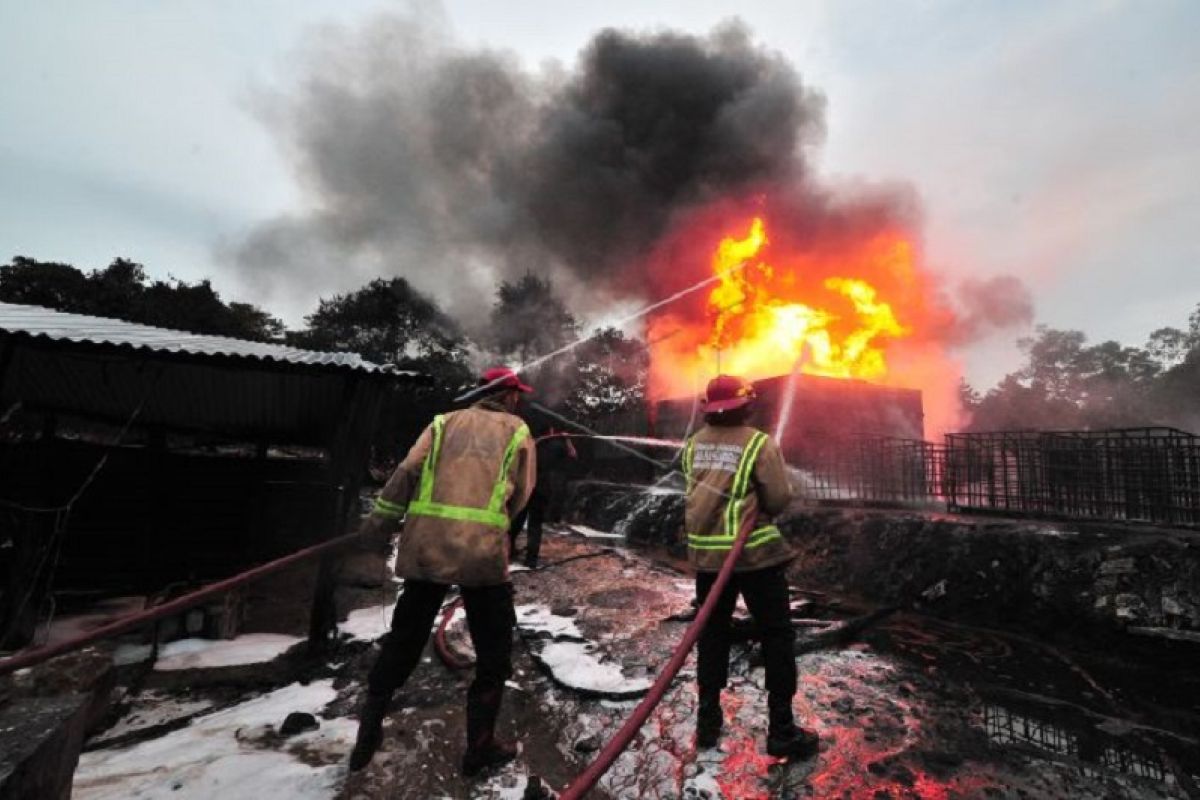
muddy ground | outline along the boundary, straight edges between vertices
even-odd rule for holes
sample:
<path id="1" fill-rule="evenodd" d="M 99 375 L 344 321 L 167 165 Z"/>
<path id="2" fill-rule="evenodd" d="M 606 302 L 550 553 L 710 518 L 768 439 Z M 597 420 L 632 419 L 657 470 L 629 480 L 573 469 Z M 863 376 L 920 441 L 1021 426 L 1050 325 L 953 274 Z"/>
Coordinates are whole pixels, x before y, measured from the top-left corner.
<path id="1" fill-rule="evenodd" d="M 642 733 L 601 784 L 608 796 L 623 798 L 714 797 L 744 798 L 829 797 L 870 798 L 1028 797 L 1187 797 L 1200 777 L 1200 681 L 1190 668 L 1177 673 L 1070 654 L 1012 633 L 965 628 L 901 610 L 846 639 L 827 635 L 823 622 L 859 619 L 870 609 L 798 588 L 794 602 L 802 650 L 827 642 L 797 656 L 801 680 L 796 705 L 799 718 L 819 731 L 824 742 L 817 758 L 797 765 L 778 762 L 764 755 L 765 703 L 762 672 L 753 640 L 737 647 L 732 684 L 725 697 L 726 731 L 718 751 L 696 752 L 692 743 L 695 694 L 690 664 Z M 520 760 L 483 784 L 465 784 L 455 773 L 462 746 L 462 698 L 469 675 L 451 675 L 437 662 L 425 663 L 390 714 L 386 746 L 369 769 L 345 781 L 342 798 L 518 797 L 531 774 L 560 787 L 588 763 L 590 755 L 618 726 L 634 703 L 591 698 L 557 684 L 532 656 L 542 639 L 530 639 L 517 649 L 517 672 L 506 704 L 504 730 L 523 742 Z M 656 673 L 687 625 L 668 618 L 687 607 L 693 590 L 684 575 L 634 552 L 616 551 L 515 578 L 518 605 L 537 604 L 571 620 L 599 654 L 620 665 L 630 680 Z M 598 549 L 596 544 L 574 537 L 552 536 L 543 548 L 548 563 Z M 365 667 L 366 654 L 348 669 L 352 676 Z"/>
<path id="2" fill-rule="evenodd" d="M 731 685 L 725 696 L 726 731 L 718 749 L 697 752 L 693 744 L 694 680 L 692 660 L 648 723 L 592 796 L 617 798 L 1194 798 L 1200 777 L 1200 682 L 1191 659 L 1175 667 L 1123 661 L 1111 653 L 1079 655 L 1014 632 L 967 627 L 903 609 L 883 616 L 866 604 L 796 586 L 793 598 L 800 678 L 796 714 L 823 737 L 818 757 L 790 764 L 766 757 L 763 673 L 750 624 L 735 649 Z M 177 739 L 192 728 L 199 739 L 178 741 L 180 759 L 204 737 L 230 739 L 224 770 L 244 782 L 220 789 L 220 796 L 239 797 L 253 784 L 256 796 L 381 798 L 522 798 L 532 775 L 559 789 L 583 768 L 623 721 L 682 635 L 692 590 L 690 578 L 660 556 L 563 531 L 548 536 L 542 554 L 545 570 L 513 574 L 520 632 L 513 677 L 505 702 L 500 732 L 522 742 L 518 761 L 481 781 L 467 782 L 457 775 L 464 742 L 463 703 L 470 672 L 448 671 L 431 649 L 392 707 L 383 748 L 366 771 L 348 776 L 343 763 L 354 733 L 352 720 L 387 609 L 358 612 L 358 638 L 348 635 L 328 660 L 299 665 L 291 674 L 309 683 L 278 689 L 272 701 L 263 687 L 200 686 L 192 677 L 159 680 L 129 704 L 124 721 L 157 710 Z M 220 788 L 208 758 L 194 759 L 192 782 L 180 779 L 181 767 L 164 769 L 164 781 L 150 786 L 138 770 L 153 769 L 157 744 L 143 742 L 139 762 L 123 764 L 120 748 L 104 747 L 100 733 L 76 778 L 76 795 L 86 799 L 126 796 L 199 797 Z M 320 729 L 282 738 L 277 723 L 300 700 L 309 703 Z M 450 647 L 469 657 L 463 623 L 450 625 Z M 283 775 L 290 762 L 294 780 L 273 790 L 267 766 Z M 250 726 L 241 710 L 262 705 Z M 132 734 L 117 729 L 122 748 Z"/>

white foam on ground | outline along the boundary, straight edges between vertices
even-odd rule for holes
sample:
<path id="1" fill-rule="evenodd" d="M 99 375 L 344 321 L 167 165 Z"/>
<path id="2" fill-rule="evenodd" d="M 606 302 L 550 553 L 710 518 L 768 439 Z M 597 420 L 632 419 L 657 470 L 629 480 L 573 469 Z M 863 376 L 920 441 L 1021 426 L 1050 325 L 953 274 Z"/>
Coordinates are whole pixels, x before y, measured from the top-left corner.
<path id="1" fill-rule="evenodd" d="M 541 633 L 549 634 L 552 638 L 567 637 L 579 640 L 585 639 L 583 635 L 572 618 L 553 614 L 547 606 L 536 604 L 516 605 L 517 626 L 523 631 L 536 634 Z"/>
<path id="2" fill-rule="evenodd" d="M 644 692 L 650 687 L 651 681 L 644 678 L 626 678 L 618 664 L 601 662 L 590 650 L 588 645 L 576 642 L 548 642 L 541 649 L 537 656 L 561 684 L 584 691 L 616 695 L 632 695 Z"/>
<path id="3" fill-rule="evenodd" d="M 291 800 L 324 800 L 335 797 L 344 774 L 342 755 L 351 747 L 356 727 L 351 719 L 320 720 L 321 729 L 285 739 L 275 750 L 255 740 L 254 734 L 265 731 L 267 725 L 279 726 L 290 711 L 318 713 L 337 696 L 330 679 L 303 685 L 293 684 L 196 720 L 185 728 L 125 749 L 101 750 L 82 754 L 74 776 L 73 797 L 77 800 L 123 800 L 134 797 L 149 800 L 207 800 L 211 798 L 287 798 Z M 324 751 L 334 764 L 314 767 L 302 762 L 286 750 L 299 747 L 309 752 Z"/>
<path id="4" fill-rule="evenodd" d="M 599 530 L 575 523 L 564 526 L 570 532 L 587 538 L 596 539 L 621 540 L 625 538 L 622 534 L 618 534 Z"/>
<path id="5" fill-rule="evenodd" d="M 177 698 L 153 692 L 146 692 L 138 696 L 134 701 L 133 707 L 111 727 L 89 740 L 92 745 L 114 739 L 123 735 L 159 725 L 209 709 L 215 704 L 210 699 L 199 699 L 193 700 Z"/>
<path id="6" fill-rule="evenodd" d="M 183 639 L 160 645 L 158 659 L 153 667 L 157 671 L 173 671 L 187 669 L 216 668 L 268 662 L 278 657 L 303 640 L 298 637 L 278 634 L 257 633 L 243 635 L 230 640 Z M 114 663 L 121 665 L 143 661 L 150 657 L 151 649 L 149 645 L 127 645 L 119 646 L 114 653 Z"/>
<path id="7" fill-rule="evenodd" d="M 389 629 L 395 603 L 388 605 L 380 605 L 351 611 L 345 621 L 338 623 L 338 628 L 341 633 L 349 634 L 352 639 L 367 641 L 375 641 L 386 633 Z"/>

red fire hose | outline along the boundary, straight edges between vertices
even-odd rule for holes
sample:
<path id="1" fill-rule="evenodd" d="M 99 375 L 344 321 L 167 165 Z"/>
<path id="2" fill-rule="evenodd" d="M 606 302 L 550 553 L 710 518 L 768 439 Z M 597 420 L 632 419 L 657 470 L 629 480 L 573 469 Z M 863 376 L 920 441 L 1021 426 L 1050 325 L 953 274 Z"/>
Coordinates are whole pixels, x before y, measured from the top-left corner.
<path id="1" fill-rule="evenodd" d="M 95 629 L 86 634 L 51 645 L 26 651 L 0 661 L 0 676 L 40 663 L 54 657 L 143 626 L 148 623 L 185 611 L 214 597 L 289 567 L 297 563 L 333 550 L 358 538 L 358 533 L 350 533 L 309 547 L 251 569 L 150 609 L 127 616 Z"/>
<path id="2" fill-rule="evenodd" d="M 702 631 L 730 577 L 752 527 L 752 519 L 748 519 L 739 531 L 731 549 L 707 596 L 664 669 L 641 701 L 614 736 L 586 769 L 575 778 L 559 797 L 559 800 L 578 800 L 591 790 L 616 759 L 623 752 L 662 699 Z"/>
<path id="3" fill-rule="evenodd" d="M 752 526 L 752 517 L 741 528 L 705 600 L 680 641 L 663 671 L 627 720 L 589 766 L 572 781 L 559 796 L 559 800 L 577 800 L 590 791 L 627 746 L 661 701 L 702 631 L 729 579 Z M 450 620 L 462 601 L 460 597 L 446 606 L 434 638 L 435 648 L 444 664 L 451 669 L 460 670 L 472 666 L 472 662 L 464 660 L 452 652 L 446 643 L 446 629 Z"/>
<path id="4" fill-rule="evenodd" d="M 456 611 L 464 603 L 461 595 L 446 606 L 439 624 L 434 636 L 434 645 L 439 656 L 447 668 L 454 670 L 462 670 L 474 665 L 472 661 L 461 658 L 450 649 L 446 640 L 446 630 L 451 619 Z"/>

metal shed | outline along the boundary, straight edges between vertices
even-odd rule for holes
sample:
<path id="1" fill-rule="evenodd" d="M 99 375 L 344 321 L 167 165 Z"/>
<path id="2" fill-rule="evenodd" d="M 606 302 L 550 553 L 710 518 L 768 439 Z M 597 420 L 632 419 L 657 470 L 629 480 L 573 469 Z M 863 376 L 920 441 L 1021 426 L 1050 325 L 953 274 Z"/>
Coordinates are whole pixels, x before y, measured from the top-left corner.
<path id="1" fill-rule="evenodd" d="M 26 641 L 64 594 L 152 593 L 220 578 L 240 568 L 339 535 L 355 507 L 376 426 L 389 395 L 429 382 L 424 375 L 372 364 L 353 354 L 311 352 L 281 345 L 195 334 L 35 307 L 0 303 L 0 573 L 5 579 L 0 608 L 0 650 Z M 326 597 L 315 604 L 311 633 L 318 638 L 331 623 Z"/>

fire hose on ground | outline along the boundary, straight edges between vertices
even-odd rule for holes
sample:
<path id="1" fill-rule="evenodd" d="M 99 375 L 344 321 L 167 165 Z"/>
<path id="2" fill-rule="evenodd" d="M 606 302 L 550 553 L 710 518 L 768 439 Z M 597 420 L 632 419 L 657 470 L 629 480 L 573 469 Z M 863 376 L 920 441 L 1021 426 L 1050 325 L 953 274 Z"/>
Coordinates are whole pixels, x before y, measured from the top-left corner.
<path id="1" fill-rule="evenodd" d="M 447 629 L 457 610 L 462 607 L 463 600 L 460 595 L 444 606 L 442 616 L 434 635 L 434 647 L 440 659 L 448 669 L 460 671 L 474 666 L 474 662 L 461 657 L 452 650 L 446 640 Z M 546 564 L 537 569 L 532 569 L 516 573 L 518 575 L 538 573 L 579 560 L 617 554 L 615 550 L 605 549 L 599 552 L 579 554 Z"/>
<path id="2" fill-rule="evenodd" d="M 626 748 L 660 702 L 686 660 L 691 649 L 699 637 L 730 577 L 751 530 L 753 519 L 749 518 L 738 532 L 730 551 L 709 592 L 692 622 L 687 629 L 664 669 L 641 701 L 614 736 L 601 750 L 592 762 L 559 796 L 559 800 L 577 800 L 590 791 L 618 757 Z"/>
<path id="3" fill-rule="evenodd" d="M 139 628 L 147 624 L 191 609 L 210 599 L 314 557 L 323 555 L 358 539 L 359 533 L 350 533 L 309 547 L 269 562 L 152 608 L 123 617 L 82 635 L 53 644 L 30 650 L 0 660 L 0 676 L 41 663 L 55 657 Z"/>
<path id="4" fill-rule="evenodd" d="M 699 637 L 730 577 L 752 527 L 753 519 L 748 519 L 739 531 L 729 553 L 705 599 L 663 670 L 640 702 L 613 737 L 600 751 L 588 767 L 573 780 L 559 796 L 559 800 L 577 800 L 591 790 L 620 754 L 624 751 L 658 705 L 685 662 L 692 648 Z M 445 639 L 447 626 L 462 599 L 450 603 L 446 608 L 434 638 L 435 647 L 444 664 L 454 669 L 462 669 L 471 665 L 449 650 Z"/>
<path id="5" fill-rule="evenodd" d="M 119 635 L 192 608 L 212 598 L 311 558 L 332 551 L 357 539 L 358 533 L 350 533 L 304 549 L 251 569 L 150 609 L 123 617 L 86 634 L 0 660 L 0 676 L 38 664 L 55 657 Z M 734 566 L 744 547 L 751 525 L 749 520 L 740 529 L 709 593 L 662 672 L 626 721 L 593 761 L 560 795 L 560 800 L 577 800 L 592 788 L 626 748 L 660 702 L 686 660 L 731 576 Z M 458 600 L 446 606 L 435 639 L 435 646 L 447 665 L 462 669 L 470 665 L 450 652 L 445 641 L 445 629 L 457 608 Z M 550 566 L 584 557 L 576 556 Z"/>

